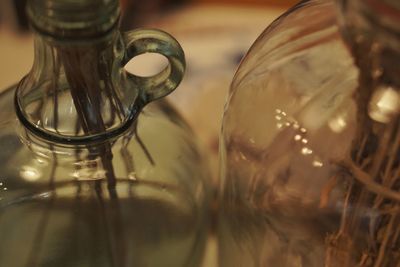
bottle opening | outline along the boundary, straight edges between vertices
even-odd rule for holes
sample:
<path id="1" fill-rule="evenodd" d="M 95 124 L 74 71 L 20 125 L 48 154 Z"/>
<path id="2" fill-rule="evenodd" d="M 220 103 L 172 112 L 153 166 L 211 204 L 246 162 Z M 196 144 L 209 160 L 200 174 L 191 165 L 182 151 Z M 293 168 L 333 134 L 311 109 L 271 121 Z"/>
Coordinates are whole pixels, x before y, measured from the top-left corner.
<path id="1" fill-rule="evenodd" d="M 118 22 L 120 12 L 118 0 L 84 0 L 80 1 L 68 0 L 28 0 L 27 11 L 32 27 L 38 32 L 58 38 L 69 38 L 73 39 L 86 38 L 103 35 L 112 29 Z"/>

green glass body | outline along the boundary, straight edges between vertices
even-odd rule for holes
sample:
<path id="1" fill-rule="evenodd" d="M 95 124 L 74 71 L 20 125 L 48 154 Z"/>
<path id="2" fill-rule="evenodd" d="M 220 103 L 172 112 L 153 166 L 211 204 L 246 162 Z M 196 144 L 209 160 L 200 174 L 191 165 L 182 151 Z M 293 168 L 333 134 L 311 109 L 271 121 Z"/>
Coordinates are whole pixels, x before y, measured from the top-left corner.
<path id="1" fill-rule="evenodd" d="M 152 30 L 137 30 L 121 35 L 116 28 L 118 10 L 108 10 L 108 5 L 118 8 L 117 1 L 103 1 L 106 9 L 95 1 L 63 1 L 48 5 L 46 1 L 31 1 L 38 10 L 31 7 L 30 15 L 35 31 L 35 60 L 32 71 L 17 85 L 0 93 L 0 125 L 1 169 L 0 185 L 0 266 L 15 267 L 66 267 L 197 266 L 201 264 L 208 228 L 209 173 L 204 158 L 191 130 L 167 101 L 158 99 L 174 90 L 178 85 L 184 73 L 184 55 L 179 45 L 168 33 Z M 145 52 L 162 53 L 170 64 L 160 73 L 152 77 L 139 77 L 126 72 L 123 67 L 132 57 Z M 75 8 L 74 16 L 62 17 L 67 8 Z M 82 9 L 86 3 L 98 9 Z M 90 23 L 76 23 L 80 19 Z"/>
<path id="2" fill-rule="evenodd" d="M 150 104 L 138 118 L 137 133 L 141 139 L 140 144 L 131 130 L 113 140 L 112 159 L 116 180 L 115 192 L 110 193 L 104 168 L 97 152 L 85 146 L 59 146 L 31 135 L 18 120 L 13 111 L 14 87 L 1 94 L 0 102 L 4 110 L 0 113 L 3 130 L 0 136 L 2 168 L 0 183 L 0 266 L 18 267 L 33 266 L 87 267 L 92 266 L 200 266 L 207 235 L 208 216 L 207 207 L 207 168 L 197 146 L 193 142 L 193 135 L 172 108 L 165 102 Z M 146 152 L 151 156 L 151 162 Z"/>

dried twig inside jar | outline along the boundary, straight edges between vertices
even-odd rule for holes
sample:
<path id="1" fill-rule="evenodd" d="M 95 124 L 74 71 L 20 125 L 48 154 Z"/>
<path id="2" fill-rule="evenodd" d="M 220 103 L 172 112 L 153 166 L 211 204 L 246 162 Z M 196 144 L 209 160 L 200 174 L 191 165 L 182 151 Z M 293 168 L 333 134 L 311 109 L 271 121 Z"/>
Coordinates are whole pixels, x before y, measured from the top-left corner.
<path id="1" fill-rule="evenodd" d="M 70 91 L 79 121 L 84 133 L 88 135 L 106 132 L 106 127 L 102 115 L 102 92 L 103 88 L 101 88 L 100 82 L 106 80 L 106 77 L 101 77 L 99 73 L 98 58 L 100 53 L 92 47 L 86 48 L 63 47 L 59 49 L 59 55 L 64 67 L 66 77 L 70 86 Z M 109 141 L 105 140 L 105 142 L 96 146 L 96 153 L 100 156 L 103 167 L 106 173 L 108 188 L 111 197 L 116 199 L 117 195 L 115 190 L 116 178 L 112 163 L 113 156 L 111 150 L 111 145 Z M 111 106 L 110 110 L 112 118 L 120 115 L 121 110 L 115 106 Z M 104 90 L 111 90 L 105 86 Z M 89 150 L 94 149 L 89 147 Z"/>
<path id="2" fill-rule="evenodd" d="M 386 123 L 381 123 L 372 119 L 370 115 L 370 104 L 374 96 L 381 87 L 380 83 L 381 77 L 374 77 L 371 73 L 383 73 L 373 71 L 381 67 L 379 51 L 371 42 L 358 42 L 352 49 L 356 59 L 356 63 L 360 68 L 359 87 L 354 97 L 358 109 L 357 120 L 357 133 L 351 149 L 351 156 L 341 164 L 345 170 L 344 179 L 348 179 L 350 184 L 342 215 L 342 221 L 340 229 L 337 233 L 330 235 L 327 239 L 329 246 L 327 253 L 326 267 L 334 267 L 338 266 L 349 267 L 357 266 L 364 267 L 397 267 L 400 263 L 400 179 L 400 127 L 399 122 L 400 118 L 398 114 Z M 363 236 L 361 231 L 363 227 L 368 227 L 368 236 Z"/>

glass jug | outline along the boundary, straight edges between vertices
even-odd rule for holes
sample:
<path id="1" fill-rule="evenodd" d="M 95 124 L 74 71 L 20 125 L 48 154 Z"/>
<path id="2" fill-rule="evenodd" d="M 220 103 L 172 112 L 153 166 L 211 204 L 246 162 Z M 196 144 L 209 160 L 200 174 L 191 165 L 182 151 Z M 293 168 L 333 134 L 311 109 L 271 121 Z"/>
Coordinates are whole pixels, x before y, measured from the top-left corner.
<path id="1" fill-rule="evenodd" d="M 0 267 L 56 267 L 200 266 L 206 237 L 208 220 L 208 171 L 190 128 L 167 102 L 158 99 L 172 92 L 182 79 L 185 67 L 183 51 L 175 39 L 162 31 L 141 29 L 122 34 L 118 31 L 119 7 L 117 0 L 29 0 L 27 10 L 35 36 L 35 60 L 31 71 L 19 84 L 2 92 L 0 96 L 1 113 L 0 150 Z M 168 59 L 168 67 L 153 77 L 139 77 L 125 71 L 123 67 L 132 58 L 145 52 L 160 53 Z"/>
<path id="2" fill-rule="evenodd" d="M 303 1 L 272 23 L 256 41 L 241 64 L 233 80 L 223 122 L 221 153 L 221 212 L 219 229 L 221 266 L 338 267 L 394 267 L 400 264 L 400 82 L 399 74 L 400 44 L 400 6 L 397 0 L 343 0 L 335 2 L 328 0 Z"/>

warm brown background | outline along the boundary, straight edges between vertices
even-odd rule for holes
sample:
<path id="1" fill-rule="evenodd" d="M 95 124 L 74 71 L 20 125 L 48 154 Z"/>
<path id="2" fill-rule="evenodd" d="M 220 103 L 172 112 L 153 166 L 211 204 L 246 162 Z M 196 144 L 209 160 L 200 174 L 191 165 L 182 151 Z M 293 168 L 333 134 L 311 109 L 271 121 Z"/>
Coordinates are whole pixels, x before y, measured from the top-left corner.
<path id="1" fill-rule="evenodd" d="M 191 0 L 187 1 L 181 0 L 181 2 L 198 3 L 206 3 L 211 4 L 209 3 L 218 4 L 222 3 L 224 4 L 228 4 L 235 5 L 233 4 L 248 5 L 264 5 L 273 6 L 288 7 L 293 5 L 300 1 L 298 0 Z M 129 0 L 120 0 L 123 6 L 127 6 L 129 4 L 127 3 L 134 4 L 135 4 L 135 1 Z M 167 0 L 161 0 L 158 2 L 167 2 Z"/>
<path id="2" fill-rule="evenodd" d="M 255 5 L 253 4 L 260 5 L 264 5 L 283 6 L 289 6 L 293 5 L 299 1 L 293 0 L 195 0 L 192 2 L 207 3 L 216 3 L 235 4 L 248 4 Z"/>

